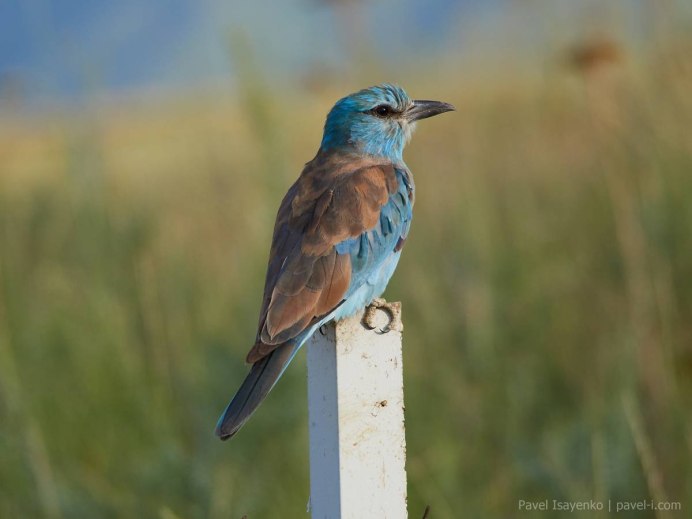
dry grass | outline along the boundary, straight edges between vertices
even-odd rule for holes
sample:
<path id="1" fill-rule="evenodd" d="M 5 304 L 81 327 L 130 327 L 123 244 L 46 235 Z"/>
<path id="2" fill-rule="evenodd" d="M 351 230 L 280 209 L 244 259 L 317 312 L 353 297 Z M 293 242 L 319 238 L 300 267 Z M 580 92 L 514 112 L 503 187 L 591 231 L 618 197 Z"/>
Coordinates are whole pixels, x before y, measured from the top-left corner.
<path id="1" fill-rule="evenodd" d="M 690 509 L 692 358 L 692 122 L 690 54 L 672 49 L 641 62 L 632 59 L 591 72 L 553 70 L 538 82 L 489 84 L 475 90 L 452 79 L 434 84 L 433 94 L 458 105 L 461 111 L 421 125 L 406 158 L 417 179 L 418 197 L 413 231 L 388 297 L 404 301 L 408 456 L 411 512 L 415 514 L 430 502 L 435 517 L 517 517 L 517 499 L 673 499 Z M 316 102 L 298 94 L 290 101 L 261 97 L 246 111 L 236 99 L 218 98 L 90 111 L 87 117 L 5 120 L 0 126 L 0 469 L 0 517 L 301 517 L 308 497 L 306 404 L 302 355 L 242 435 L 225 445 L 212 438 L 216 417 L 247 369 L 241 362 L 253 336 L 272 221 L 282 193 L 315 150 L 324 113 L 337 94 L 328 91 Z M 406 83 L 412 93 L 431 92 L 423 80 Z"/>

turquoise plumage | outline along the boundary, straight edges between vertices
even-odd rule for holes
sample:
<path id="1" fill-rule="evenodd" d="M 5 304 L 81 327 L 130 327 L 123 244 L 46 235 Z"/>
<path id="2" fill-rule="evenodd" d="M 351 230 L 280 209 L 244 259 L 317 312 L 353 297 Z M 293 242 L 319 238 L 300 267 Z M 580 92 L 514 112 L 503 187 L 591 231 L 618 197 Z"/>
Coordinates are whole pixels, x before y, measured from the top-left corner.
<path id="1" fill-rule="evenodd" d="M 268 394 L 301 346 L 322 324 L 349 316 L 364 308 L 383 293 L 395 269 L 409 231 L 415 195 L 413 177 L 403 161 L 403 150 L 418 120 L 452 110 L 451 104 L 434 101 L 414 101 L 399 87 L 386 84 L 361 90 L 338 101 L 327 116 L 322 142 L 315 158 L 307 163 L 300 176 L 287 193 L 279 209 L 274 231 L 256 340 L 247 357 L 253 367 L 217 423 L 216 434 L 225 440 L 238 431 Z"/>

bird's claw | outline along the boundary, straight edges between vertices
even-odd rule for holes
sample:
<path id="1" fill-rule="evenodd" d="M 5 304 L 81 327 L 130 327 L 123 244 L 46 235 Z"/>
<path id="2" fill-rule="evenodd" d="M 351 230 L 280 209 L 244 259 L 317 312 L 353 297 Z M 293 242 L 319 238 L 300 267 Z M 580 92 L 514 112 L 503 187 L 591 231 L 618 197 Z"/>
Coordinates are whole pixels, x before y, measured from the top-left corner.
<path id="1" fill-rule="evenodd" d="M 400 332 L 403 330 L 401 318 L 401 307 L 399 302 L 389 303 L 382 298 L 375 298 L 366 308 L 362 320 L 363 325 L 370 330 L 375 330 L 379 334 L 385 334 L 392 330 Z M 378 328 L 376 316 L 378 308 L 388 315 L 388 323 L 382 328 Z"/>

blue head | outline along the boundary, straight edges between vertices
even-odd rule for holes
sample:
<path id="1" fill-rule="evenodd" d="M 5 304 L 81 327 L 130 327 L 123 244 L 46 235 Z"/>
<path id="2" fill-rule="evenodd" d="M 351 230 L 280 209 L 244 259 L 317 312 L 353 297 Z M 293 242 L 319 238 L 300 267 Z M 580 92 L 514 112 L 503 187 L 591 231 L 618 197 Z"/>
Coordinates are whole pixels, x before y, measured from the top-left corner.
<path id="1" fill-rule="evenodd" d="M 402 152 L 414 129 L 416 121 L 428 117 L 452 110 L 453 106 L 446 103 L 434 101 L 411 100 L 402 88 L 387 83 L 362 90 L 339 100 L 328 114 L 325 125 L 321 149 L 326 150 L 339 147 L 353 148 L 360 152 L 371 155 L 384 157 L 398 161 L 402 160 Z"/>

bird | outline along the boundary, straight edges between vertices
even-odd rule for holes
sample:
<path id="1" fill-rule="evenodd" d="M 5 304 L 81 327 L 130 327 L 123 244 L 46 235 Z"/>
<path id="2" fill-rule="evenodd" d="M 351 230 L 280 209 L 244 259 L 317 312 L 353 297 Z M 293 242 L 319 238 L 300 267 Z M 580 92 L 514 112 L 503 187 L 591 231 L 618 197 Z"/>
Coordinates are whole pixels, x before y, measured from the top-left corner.
<path id="1" fill-rule="evenodd" d="M 302 345 L 323 325 L 349 317 L 379 300 L 395 270 L 410 229 L 415 193 L 413 176 L 403 160 L 403 151 L 419 120 L 455 110 L 450 103 L 427 100 L 412 100 L 402 87 L 387 83 L 360 90 L 337 101 L 326 117 L 321 144 L 314 158 L 308 162 L 281 202 L 274 227 L 256 338 L 246 358 L 252 368 L 217 422 L 215 433 L 221 440 L 227 440 L 238 432 L 270 392 Z"/>

